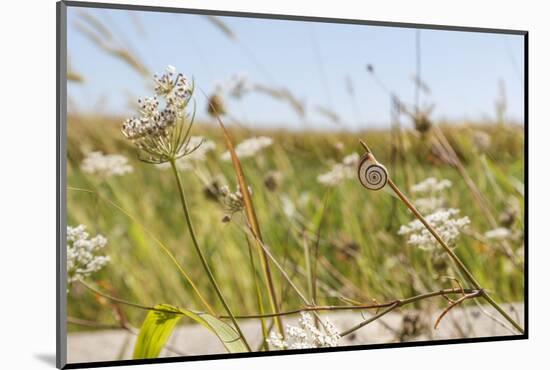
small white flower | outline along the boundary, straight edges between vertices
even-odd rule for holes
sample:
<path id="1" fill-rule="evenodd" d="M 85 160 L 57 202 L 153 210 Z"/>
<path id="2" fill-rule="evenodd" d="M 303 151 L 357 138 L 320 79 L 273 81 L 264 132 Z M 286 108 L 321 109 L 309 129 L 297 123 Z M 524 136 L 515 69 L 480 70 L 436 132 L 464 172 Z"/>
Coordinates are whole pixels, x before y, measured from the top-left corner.
<path id="1" fill-rule="evenodd" d="M 428 197 L 426 198 L 419 198 L 414 201 L 415 206 L 420 212 L 424 213 L 428 213 L 442 208 L 446 204 L 445 198 L 441 197 Z"/>
<path id="2" fill-rule="evenodd" d="M 498 227 L 500 228 L 493 229 L 488 231 L 484 233 L 484 236 L 489 239 L 501 240 L 511 238 L 512 234 L 510 230 L 506 228 L 502 227 Z"/>
<path id="3" fill-rule="evenodd" d="M 175 74 L 176 70 L 176 68 L 174 66 L 170 65 L 169 64 L 166 68 L 166 72 L 172 75 Z"/>
<path id="4" fill-rule="evenodd" d="M 342 163 L 343 164 L 346 166 L 354 167 L 358 165 L 360 158 L 359 154 L 355 152 L 353 153 L 348 155 L 343 158 Z"/>
<path id="5" fill-rule="evenodd" d="M 97 174 L 103 177 L 120 176 L 132 172 L 133 170 L 132 166 L 128 164 L 128 159 L 121 155 L 114 155 L 116 154 L 108 155 L 104 154 L 100 151 L 95 151 L 87 154 L 82 163 L 81 166 L 82 171 L 91 174 Z"/>
<path id="6" fill-rule="evenodd" d="M 415 206 L 423 213 L 431 213 L 444 207 L 445 203 L 445 198 L 440 195 L 443 191 L 451 187 L 453 183 L 449 180 L 445 179 L 438 181 L 435 177 L 430 177 L 410 188 L 412 192 L 418 195 L 422 195 L 422 197 L 418 198 L 414 201 Z"/>
<path id="7" fill-rule="evenodd" d="M 158 77 L 156 74 L 154 77 L 155 85 L 155 93 L 160 96 L 164 96 L 167 100 L 167 104 L 173 108 L 185 105 L 191 94 L 193 89 L 186 76 L 180 73 L 175 76 L 176 69 L 172 66 L 168 66 L 164 75 Z"/>
<path id="8" fill-rule="evenodd" d="M 318 175 L 317 180 L 320 183 L 327 186 L 335 186 L 339 184 L 344 180 L 349 178 L 353 175 L 353 171 L 349 167 L 339 163 L 336 163 L 331 169 L 331 170 L 325 173 Z"/>
<path id="9" fill-rule="evenodd" d="M 460 235 L 461 231 L 469 225 L 470 221 L 468 217 L 457 218 L 457 216 L 460 211 L 457 209 L 441 209 L 425 217 L 426 221 L 436 230 L 441 237 L 451 248 Z M 399 235 L 404 235 L 408 236 L 408 244 L 414 245 L 427 250 L 434 250 L 438 248 L 438 242 L 423 224 L 419 220 L 415 220 L 406 225 L 402 225 L 398 232 Z"/>
<path id="10" fill-rule="evenodd" d="M 90 238 L 84 225 L 80 225 L 75 227 L 67 226 L 67 274 L 68 284 L 88 276 L 104 267 L 111 259 L 107 256 L 97 255 L 98 251 L 104 248 L 107 243 L 107 239 L 99 234 L 92 238 Z"/>
<path id="11" fill-rule="evenodd" d="M 295 205 L 287 194 L 282 194 L 280 198 L 284 214 L 290 219 L 291 219 L 295 216 L 297 211 Z"/>
<path id="12" fill-rule="evenodd" d="M 302 312 L 297 326 L 287 325 L 285 329 L 286 338 L 284 341 L 278 333 L 272 332 L 267 342 L 277 350 L 292 349 L 321 348 L 328 347 L 336 347 L 341 338 L 335 326 L 329 320 L 325 320 L 322 324 L 320 329 L 316 328 L 311 314 L 306 312 Z"/>
<path id="13" fill-rule="evenodd" d="M 452 181 L 445 179 L 439 181 L 433 177 L 429 177 L 423 181 L 411 187 L 411 191 L 414 193 L 425 193 L 440 192 L 452 186 Z"/>
<path id="14" fill-rule="evenodd" d="M 333 165 L 329 171 L 321 174 L 317 176 L 317 181 L 322 184 L 326 186 L 335 186 L 339 184 L 344 180 L 353 178 L 356 174 L 356 167 L 359 163 L 360 157 L 358 153 L 353 153 L 348 155 L 343 158 L 341 163 L 337 163 Z"/>
<path id="15" fill-rule="evenodd" d="M 253 156 L 265 148 L 271 146 L 273 142 L 271 138 L 263 136 L 255 137 L 244 140 L 235 147 L 235 151 L 239 159 L 241 159 Z M 221 159 L 225 161 L 231 161 L 231 156 L 228 150 L 222 154 Z"/>

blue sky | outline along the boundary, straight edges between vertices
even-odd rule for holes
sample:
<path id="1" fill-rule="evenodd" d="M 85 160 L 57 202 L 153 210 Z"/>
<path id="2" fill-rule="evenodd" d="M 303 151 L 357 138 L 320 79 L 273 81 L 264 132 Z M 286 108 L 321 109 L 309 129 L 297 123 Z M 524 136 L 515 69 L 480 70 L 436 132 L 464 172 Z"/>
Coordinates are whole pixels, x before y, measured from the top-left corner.
<path id="1" fill-rule="evenodd" d="M 287 88 L 308 106 L 307 124 L 321 128 L 339 128 L 315 110 L 314 106 L 324 106 L 340 115 L 344 128 L 352 129 L 388 125 L 391 100 L 366 71 L 366 64 L 373 64 L 377 76 L 387 88 L 409 103 L 414 101 L 415 47 L 416 29 L 373 26 L 333 24 L 230 17 L 220 17 L 237 36 L 237 41 L 231 40 L 204 16 L 194 15 L 98 9 L 68 8 L 68 52 L 72 68 L 84 76 L 85 84 L 69 83 L 69 95 L 80 111 L 86 111 L 132 115 L 129 98 L 152 95 L 150 88 L 141 76 L 118 59 L 104 52 L 74 27 L 78 23 L 86 25 L 82 18 L 82 11 L 88 12 L 104 23 L 121 43 L 129 45 L 152 72 L 162 73 L 167 64 L 193 78 L 202 90 L 210 92 L 218 82 L 226 81 L 235 73 L 244 73 L 251 82 Z M 468 119 L 477 120 L 495 117 L 495 101 L 499 94 L 499 82 L 504 83 L 507 100 L 507 117 L 520 122 L 523 117 L 523 36 L 434 30 L 422 30 L 420 34 L 421 46 L 421 77 L 430 87 L 431 95 L 421 95 L 421 103 L 435 104 L 434 117 L 455 120 Z M 260 94 L 249 94 L 241 100 L 228 99 L 227 103 L 232 115 L 243 122 L 256 125 L 280 125 L 296 129 L 303 124 L 288 105 Z M 197 116 L 206 118 L 204 97 L 197 93 Z M 348 76 L 354 85 L 355 98 L 351 99 L 346 87 Z"/>

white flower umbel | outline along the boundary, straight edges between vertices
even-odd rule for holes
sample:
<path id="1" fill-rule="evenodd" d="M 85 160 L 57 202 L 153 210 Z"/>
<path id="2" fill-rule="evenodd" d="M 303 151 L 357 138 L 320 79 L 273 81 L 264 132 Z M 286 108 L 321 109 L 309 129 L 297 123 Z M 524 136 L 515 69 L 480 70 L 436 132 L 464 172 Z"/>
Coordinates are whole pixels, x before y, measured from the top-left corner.
<path id="1" fill-rule="evenodd" d="M 484 236 L 489 239 L 498 240 L 502 240 L 512 238 L 512 232 L 507 228 L 502 227 L 498 227 L 498 228 L 490 230 L 484 233 Z"/>
<path id="2" fill-rule="evenodd" d="M 339 184 L 344 180 L 353 177 L 353 170 L 347 166 L 340 163 L 338 163 L 332 166 L 331 170 L 325 173 L 318 175 L 317 180 L 320 183 L 327 186 L 335 186 Z"/>
<path id="3" fill-rule="evenodd" d="M 278 350 L 293 349 L 322 348 L 325 347 L 336 347 L 341 337 L 336 328 L 328 319 L 323 322 L 322 329 L 316 329 L 311 313 L 303 312 L 298 322 L 298 326 L 287 325 L 285 330 L 286 338 L 285 340 L 277 332 L 271 332 L 268 342 L 273 347 Z"/>
<path id="4" fill-rule="evenodd" d="M 359 154 L 355 152 L 353 153 L 348 155 L 343 158 L 342 163 L 344 165 L 350 167 L 355 167 L 358 165 L 360 158 Z"/>
<path id="5" fill-rule="evenodd" d="M 457 209 L 441 209 L 425 217 L 426 221 L 434 228 L 445 242 L 452 248 L 456 240 L 460 235 L 461 231 L 465 229 L 469 225 L 470 221 L 468 217 L 457 217 L 460 211 Z M 408 237 L 407 243 L 413 245 L 417 246 L 423 249 L 432 250 L 439 248 L 438 242 L 423 224 L 419 220 L 415 220 L 406 225 L 402 225 L 398 232 L 399 235 L 404 235 Z"/>
<path id="6" fill-rule="evenodd" d="M 67 226 L 67 277 L 69 286 L 73 282 L 86 277 L 93 273 L 98 271 L 106 265 L 110 260 L 108 256 L 99 255 L 98 252 L 106 246 L 107 242 L 106 238 L 99 234 L 94 237 L 90 238 L 84 225 L 79 225 L 75 227 Z"/>
<path id="7" fill-rule="evenodd" d="M 272 145 L 273 141 L 270 137 L 263 136 L 246 139 L 239 144 L 234 148 L 238 158 L 241 159 L 254 156 L 255 155 L 262 150 Z M 222 154 L 221 159 L 225 161 L 231 161 L 231 156 L 228 150 Z"/>
<path id="8" fill-rule="evenodd" d="M 335 163 L 332 167 L 328 172 L 321 174 L 317 176 L 317 181 L 322 184 L 326 186 L 335 186 L 339 184 L 344 180 L 354 178 L 356 175 L 356 167 L 359 163 L 360 157 L 358 153 L 353 153 L 344 157 L 341 163 Z"/>
<path id="9" fill-rule="evenodd" d="M 283 212 L 289 219 L 293 219 L 296 215 L 297 211 L 296 207 L 294 203 L 286 193 L 280 196 L 281 205 L 282 205 Z"/>
<path id="10" fill-rule="evenodd" d="M 452 186 L 452 181 L 445 179 L 438 181 L 435 177 L 430 177 L 411 187 L 411 191 L 420 197 L 414 200 L 414 204 L 419 211 L 423 213 L 430 213 L 443 208 L 446 202 L 445 198 L 442 194 L 444 191 Z"/>
<path id="11" fill-rule="evenodd" d="M 96 174 L 102 177 L 119 176 L 132 172 L 133 170 L 132 166 L 128 163 L 128 159 L 121 155 L 112 154 L 108 155 L 104 154 L 100 151 L 95 151 L 87 154 L 82 163 L 81 166 L 82 171 L 91 174 Z"/>
<path id="12" fill-rule="evenodd" d="M 193 86 L 182 73 L 175 75 L 175 67 L 168 66 L 165 74 L 160 77 L 155 76 L 154 79 L 156 84 L 155 91 L 157 95 L 150 98 L 138 99 L 140 116 L 127 119 L 122 125 L 122 134 L 139 148 L 139 159 L 149 163 L 158 164 L 176 160 L 195 151 L 198 147 L 191 144 L 189 135 L 194 119 L 194 108 L 193 114 L 189 115 L 186 110 L 193 93 Z M 164 108 L 160 110 L 159 96 L 163 98 L 165 102 Z"/>
<path id="13" fill-rule="evenodd" d="M 411 187 L 411 191 L 414 193 L 428 193 L 439 192 L 448 188 L 452 187 L 452 183 L 450 180 L 444 179 L 440 181 L 433 177 L 430 177 Z"/>
<path id="14" fill-rule="evenodd" d="M 193 169 L 195 164 L 202 162 L 206 160 L 207 153 L 215 149 L 216 145 L 213 141 L 205 139 L 199 136 L 191 136 L 189 140 L 188 146 L 196 149 L 188 154 L 176 160 L 176 165 L 178 169 L 184 171 L 188 171 Z M 161 169 L 166 169 L 170 168 L 170 163 L 162 163 L 155 165 Z"/>

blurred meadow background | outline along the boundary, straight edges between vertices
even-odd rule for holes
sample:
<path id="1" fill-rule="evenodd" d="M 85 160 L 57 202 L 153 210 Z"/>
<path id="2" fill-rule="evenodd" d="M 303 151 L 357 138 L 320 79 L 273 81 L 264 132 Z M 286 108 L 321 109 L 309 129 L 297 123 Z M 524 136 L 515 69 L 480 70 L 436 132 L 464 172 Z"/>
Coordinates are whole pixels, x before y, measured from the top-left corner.
<path id="1" fill-rule="evenodd" d="M 296 285 L 316 297 L 317 304 L 341 304 L 342 300 L 357 302 L 382 302 L 456 286 L 457 275 L 448 261 L 437 252 L 411 245 L 399 229 L 413 220 L 407 208 L 388 192 L 363 189 L 356 176 L 357 158 L 364 153 L 357 140 L 365 139 L 396 184 L 427 214 L 441 207 L 457 209 L 471 221 L 455 243 L 455 251 L 485 288 L 501 302 L 523 302 L 524 290 L 524 145 L 523 36 L 513 35 L 228 17 L 98 9 L 68 8 L 68 85 L 67 200 L 69 225 L 85 224 L 91 234 L 102 234 L 108 241 L 104 251 L 111 261 L 93 277 L 99 287 L 117 297 L 149 305 L 164 302 L 188 308 L 202 308 L 191 288 L 159 246 L 159 240 L 185 268 L 217 312 L 222 310 L 191 246 L 172 175 L 167 169 L 138 161 L 135 148 L 120 133 L 123 120 L 136 114 L 138 98 L 153 95 L 153 74 L 161 75 L 169 64 L 195 81 L 196 120 L 191 133 L 204 139 L 203 147 L 179 165 L 198 239 L 230 305 L 241 315 L 258 312 L 247 238 L 238 224 L 243 222 L 241 214 L 230 214 L 220 201 L 221 187 L 236 191 L 236 174 L 227 156 L 222 131 L 209 112 L 209 103 L 215 105 L 235 144 L 243 143 L 240 158 L 252 195 L 264 240 Z M 147 312 L 131 309 L 115 310 L 107 300 L 76 284 L 68 294 L 69 331 L 90 330 L 75 323 L 79 320 L 101 324 L 115 324 L 121 317 L 138 327 Z M 94 152 L 124 157 L 125 169 L 120 173 L 103 172 L 88 161 Z M 273 274 L 282 310 L 299 307 L 301 302 L 275 268 Z M 443 299 L 418 302 L 415 308 L 446 307 Z M 316 281 L 315 294 L 310 290 L 312 275 Z"/>

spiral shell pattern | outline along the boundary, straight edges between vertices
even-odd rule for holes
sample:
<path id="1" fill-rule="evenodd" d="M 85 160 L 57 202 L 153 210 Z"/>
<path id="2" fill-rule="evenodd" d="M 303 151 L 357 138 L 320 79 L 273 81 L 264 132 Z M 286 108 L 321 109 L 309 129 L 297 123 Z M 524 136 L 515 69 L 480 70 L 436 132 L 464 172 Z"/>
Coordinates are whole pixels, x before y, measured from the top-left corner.
<path id="1" fill-rule="evenodd" d="M 358 176 L 360 181 L 363 186 L 370 190 L 379 190 L 383 188 L 386 184 L 388 180 L 388 174 L 386 168 L 382 165 L 373 160 L 371 156 L 367 153 L 361 160 L 359 164 L 358 171 Z"/>

